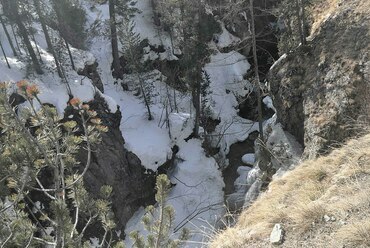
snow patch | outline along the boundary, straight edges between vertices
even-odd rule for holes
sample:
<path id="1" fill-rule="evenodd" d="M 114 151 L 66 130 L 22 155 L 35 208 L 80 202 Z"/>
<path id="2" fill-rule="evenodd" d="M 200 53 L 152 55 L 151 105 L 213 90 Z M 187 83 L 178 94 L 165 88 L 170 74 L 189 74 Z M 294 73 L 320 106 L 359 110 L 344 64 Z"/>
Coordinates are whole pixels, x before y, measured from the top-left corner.
<path id="1" fill-rule="evenodd" d="M 201 141 L 192 139 L 187 142 L 184 141 L 179 145 L 180 149 L 177 155 L 179 158 L 175 169 L 170 176 L 171 182 L 175 184 L 168 197 L 168 203 L 174 207 L 175 211 L 175 217 L 173 227 L 176 235 L 180 234 L 181 227 L 185 227 L 189 229 L 192 235 L 190 242 L 186 244 L 186 247 L 199 247 L 205 236 L 213 232 L 213 226 L 219 218 L 224 213 L 223 202 L 223 189 L 224 185 L 221 173 L 218 169 L 218 165 L 214 159 L 206 157 L 201 146 Z M 132 218 L 128 223 L 125 232 L 127 236 L 132 231 L 137 230 L 144 235 L 147 234 L 140 220 L 145 213 L 144 209 L 140 209 Z M 125 239 L 127 246 L 131 245 L 131 240 Z"/>
<path id="2" fill-rule="evenodd" d="M 255 162 L 255 154 L 253 153 L 250 153 L 243 155 L 242 158 L 243 163 L 247 164 L 248 165 L 253 165 Z"/>
<path id="3" fill-rule="evenodd" d="M 222 22 L 220 22 L 220 24 L 222 31 L 221 33 L 215 36 L 216 41 L 217 39 L 216 46 L 220 49 L 221 49 L 236 45 L 237 44 L 241 41 L 240 38 L 237 37 L 233 35 L 225 28 L 225 24 Z"/>
<path id="4" fill-rule="evenodd" d="M 220 120 L 220 124 L 216 127 L 215 134 L 213 141 L 214 145 L 219 145 L 221 149 L 221 153 L 225 158 L 231 145 L 237 142 L 245 140 L 251 132 L 258 130 L 258 123 L 242 118 L 238 114 L 238 98 L 241 98 L 247 95 L 253 88 L 250 82 L 244 79 L 243 77 L 251 67 L 245 56 L 235 51 L 227 53 L 217 53 L 211 56 L 210 62 L 205 67 L 205 71 L 209 74 L 211 82 L 210 84 L 210 88 L 212 92 L 212 101 L 213 103 L 211 107 L 213 114 L 212 118 Z"/>

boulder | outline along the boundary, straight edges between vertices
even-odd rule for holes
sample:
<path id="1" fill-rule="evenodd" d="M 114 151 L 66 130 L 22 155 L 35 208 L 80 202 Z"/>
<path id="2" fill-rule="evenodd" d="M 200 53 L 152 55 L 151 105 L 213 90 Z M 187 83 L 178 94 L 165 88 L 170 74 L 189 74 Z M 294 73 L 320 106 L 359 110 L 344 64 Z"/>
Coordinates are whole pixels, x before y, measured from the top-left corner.
<path id="1" fill-rule="evenodd" d="M 270 235 L 270 243 L 273 245 L 279 245 L 283 243 L 284 239 L 284 231 L 281 225 L 282 224 L 275 224 L 275 225 Z"/>

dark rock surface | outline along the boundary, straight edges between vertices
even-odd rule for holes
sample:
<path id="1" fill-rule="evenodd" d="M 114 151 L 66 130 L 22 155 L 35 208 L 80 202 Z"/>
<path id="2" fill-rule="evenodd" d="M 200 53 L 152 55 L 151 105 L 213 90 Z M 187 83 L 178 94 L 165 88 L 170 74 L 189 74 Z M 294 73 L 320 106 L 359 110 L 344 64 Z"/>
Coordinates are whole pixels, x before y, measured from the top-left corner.
<path id="1" fill-rule="evenodd" d="M 305 148 L 305 156 L 310 158 L 329 151 L 331 147 L 358 133 L 354 128 L 358 122 L 358 118 L 362 115 L 368 116 L 369 109 L 366 103 L 369 97 L 370 69 L 370 34 L 369 30 L 370 24 L 370 18 L 358 9 L 340 7 L 337 13 L 330 16 L 321 24 L 320 28 L 309 41 L 307 46 L 295 49 L 282 60 L 270 71 L 269 80 L 275 106 L 277 110 L 278 121 L 283 124 L 284 128 L 296 137 Z"/>
<path id="2" fill-rule="evenodd" d="M 108 126 L 109 132 L 102 134 L 102 142 L 95 150 L 92 157 L 92 162 L 90 167 L 84 178 L 86 187 L 93 196 L 98 196 L 100 187 L 104 185 L 110 185 L 113 187 L 112 206 L 117 222 L 117 229 L 122 230 L 128 221 L 139 207 L 154 203 L 154 194 L 155 176 L 143 167 L 139 158 L 133 153 L 125 149 L 124 144 L 125 143 L 120 130 L 121 113 L 118 109 L 116 113 L 109 113 L 107 105 L 102 98 L 97 96 L 93 102 L 89 103 L 90 108 L 98 112 L 98 116 L 102 119 L 104 125 Z M 86 161 L 86 153 L 81 151 L 80 156 L 80 161 Z"/>
<path id="3" fill-rule="evenodd" d="M 95 60 L 95 62 L 91 64 L 86 64 L 84 68 L 77 71 L 78 74 L 81 75 L 85 76 L 92 80 L 92 84 L 96 87 L 103 93 L 104 93 L 104 89 L 102 81 L 100 76 L 97 70 L 98 66 L 98 64 Z"/>

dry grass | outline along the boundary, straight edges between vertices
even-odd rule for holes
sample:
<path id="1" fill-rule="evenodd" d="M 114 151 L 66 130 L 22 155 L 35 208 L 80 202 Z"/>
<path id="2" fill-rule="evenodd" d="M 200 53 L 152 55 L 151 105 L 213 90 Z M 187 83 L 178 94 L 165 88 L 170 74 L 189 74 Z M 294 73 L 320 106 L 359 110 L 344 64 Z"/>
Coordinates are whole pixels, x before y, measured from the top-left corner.
<path id="1" fill-rule="evenodd" d="M 370 247 L 370 134 L 356 140 L 353 140 L 343 147 L 334 151 L 327 156 L 305 162 L 298 167 L 281 178 L 273 181 L 266 192 L 249 208 L 244 211 L 240 217 L 238 223 L 234 228 L 230 228 L 216 237 L 210 246 L 216 248 L 234 247 L 269 247 L 269 236 L 273 226 L 277 223 L 282 223 L 287 234 L 283 247 L 343 247 Z M 332 217 L 333 221 L 324 221 L 324 215 Z"/>
<path id="2" fill-rule="evenodd" d="M 327 18 L 335 13 L 337 9 L 338 5 L 338 0 L 321 0 L 314 4 L 313 6 L 309 11 L 311 17 L 313 21 L 311 31 L 311 36 L 318 32 L 319 29 L 321 25 Z"/>
<path id="3" fill-rule="evenodd" d="M 338 236 L 340 236 L 345 244 L 348 246 L 348 245 L 358 247 L 370 247 L 370 219 L 366 219 L 368 220 L 361 221 L 342 227 L 338 232 Z"/>
<path id="4" fill-rule="evenodd" d="M 368 10 L 370 9 L 370 1 L 366 0 L 359 1 L 357 0 L 346 0 L 344 5 L 343 3 L 344 1 L 336 0 L 317 0 L 314 5 L 312 5 L 308 11 L 312 19 L 312 23 L 311 27 L 310 36 L 315 36 L 320 30 L 321 25 L 324 21 L 338 13 L 340 8 L 345 7 L 350 8 L 356 13 L 364 14 L 368 14 Z M 356 19 L 356 16 L 352 17 Z"/>

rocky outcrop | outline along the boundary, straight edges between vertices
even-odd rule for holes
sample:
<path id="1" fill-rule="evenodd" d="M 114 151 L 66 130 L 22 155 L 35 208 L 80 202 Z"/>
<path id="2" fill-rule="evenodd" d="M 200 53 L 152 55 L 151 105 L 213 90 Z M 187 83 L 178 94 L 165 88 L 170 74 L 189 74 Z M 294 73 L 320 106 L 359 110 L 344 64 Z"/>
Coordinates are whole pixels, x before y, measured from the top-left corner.
<path id="1" fill-rule="evenodd" d="M 275 115 L 267 121 L 264 127 L 264 137 L 266 137 L 266 142 L 262 146 L 258 140 L 255 143 L 255 160 L 253 168 L 246 172 L 240 173 L 240 176 L 237 181 L 241 185 L 237 189 L 236 193 L 230 195 L 227 201 L 237 207 L 243 206 L 244 208 L 248 208 L 257 198 L 262 190 L 266 187 L 273 178 L 281 177 L 283 175 L 288 171 L 293 169 L 298 164 L 299 164 L 302 153 L 302 148 L 300 145 L 292 135 L 282 129 L 281 124 L 276 122 L 276 115 Z M 240 196 L 244 196 L 242 200 Z"/>
<path id="2" fill-rule="evenodd" d="M 309 40 L 308 45 L 304 47 L 299 47 L 283 58 L 272 68 L 269 74 L 269 81 L 278 117 L 278 121 L 283 124 L 284 129 L 293 134 L 304 147 L 306 157 L 314 157 L 321 153 L 327 152 L 330 147 L 355 134 L 354 126 L 360 115 L 368 115 L 370 109 L 365 105 L 368 101 L 370 90 L 369 86 L 370 78 L 370 19 L 364 8 L 360 6 L 364 4 L 361 0 L 356 0 L 343 5 L 339 4 L 335 6 L 336 10 L 321 24 L 319 29 Z"/>
<path id="3" fill-rule="evenodd" d="M 103 94 L 104 92 L 104 87 L 100 76 L 97 70 L 98 66 L 98 63 L 95 61 L 87 64 L 85 64 L 85 67 L 78 70 L 77 73 L 80 75 L 85 76 L 90 79 L 91 79 L 93 85 L 99 89 Z"/>
<path id="4" fill-rule="evenodd" d="M 154 194 L 155 176 L 151 173 L 146 171 L 142 165 L 140 159 L 134 154 L 125 149 L 124 144 L 125 143 L 120 130 L 121 113 L 118 109 L 116 113 L 110 113 L 107 105 L 101 97 L 96 96 L 94 101 L 89 104 L 91 108 L 98 112 L 98 116 L 102 119 L 104 125 L 108 126 L 109 132 L 102 134 L 102 143 L 96 148 L 92 158 L 92 162 L 89 169 L 84 178 L 86 187 L 93 196 L 98 196 L 100 187 L 104 185 L 110 185 L 113 187 L 112 206 L 117 222 L 117 229 L 122 230 L 128 221 L 139 207 L 154 203 Z M 79 156 L 81 161 L 86 161 L 86 152 L 81 152 Z"/>

